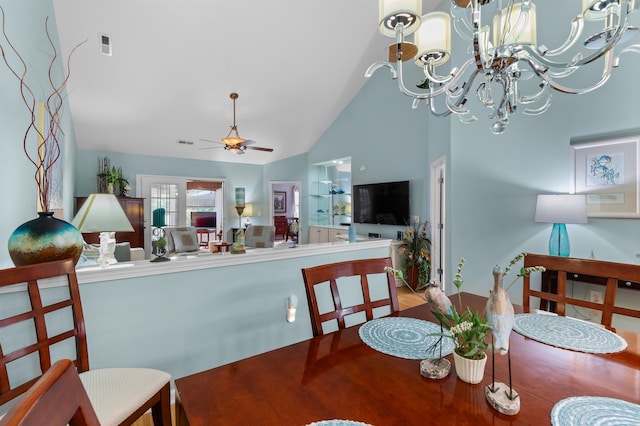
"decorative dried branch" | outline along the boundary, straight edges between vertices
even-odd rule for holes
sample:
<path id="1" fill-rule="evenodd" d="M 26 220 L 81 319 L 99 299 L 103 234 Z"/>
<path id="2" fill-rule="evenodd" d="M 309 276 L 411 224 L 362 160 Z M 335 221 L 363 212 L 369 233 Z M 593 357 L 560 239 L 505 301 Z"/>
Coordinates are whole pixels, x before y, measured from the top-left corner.
<path id="1" fill-rule="evenodd" d="M 79 47 L 88 41 L 83 41 L 74 47 L 67 58 L 66 69 L 61 82 L 56 84 L 54 78 L 54 69 L 57 64 L 58 53 L 50 34 L 48 23 L 48 16 L 45 20 L 45 32 L 53 54 L 49 64 L 47 76 L 52 91 L 43 103 L 45 120 L 47 126 L 41 130 L 37 124 L 37 97 L 26 82 L 28 68 L 25 61 L 8 37 L 6 31 L 4 9 L 0 6 L 2 21 L 2 33 L 7 44 L 20 62 L 20 66 L 16 68 L 9 63 L 5 47 L 0 44 L 0 51 L 4 61 L 9 70 L 19 81 L 21 97 L 31 116 L 31 121 L 27 127 L 23 139 L 23 150 L 28 159 L 36 168 L 34 177 L 38 188 L 40 206 L 45 211 L 49 210 L 50 185 L 52 168 L 59 159 L 61 154 L 60 143 L 64 135 L 60 122 L 64 99 L 63 93 L 70 75 L 70 61 L 72 56 Z M 35 154 L 30 153 L 28 147 L 29 136 L 35 131 L 37 135 L 37 149 Z"/>

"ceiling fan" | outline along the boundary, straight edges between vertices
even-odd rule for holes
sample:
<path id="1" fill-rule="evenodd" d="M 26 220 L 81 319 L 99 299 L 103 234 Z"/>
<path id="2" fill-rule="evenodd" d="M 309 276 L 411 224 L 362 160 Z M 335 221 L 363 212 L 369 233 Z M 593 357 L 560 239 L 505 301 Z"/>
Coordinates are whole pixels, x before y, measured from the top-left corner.
<path id="1" fill-rule="evenodd" d="M 236 121 L 236 111 L 235 104 L 238 94 L 234 92 L 230 94 L 230 98 L 233 100 L 233 124 L 230 131 L 227 136 L 218 141 L 203 139 L 200 141 L 223 144 L 225 150 L 231 151 L 237 154 L 244 154 L 247 149 L 257 150 L 261 151 L 272 152 L 273 149 L 264 147 L 252 146 L 256 141 L 241 138 L 238 133 Z"/>

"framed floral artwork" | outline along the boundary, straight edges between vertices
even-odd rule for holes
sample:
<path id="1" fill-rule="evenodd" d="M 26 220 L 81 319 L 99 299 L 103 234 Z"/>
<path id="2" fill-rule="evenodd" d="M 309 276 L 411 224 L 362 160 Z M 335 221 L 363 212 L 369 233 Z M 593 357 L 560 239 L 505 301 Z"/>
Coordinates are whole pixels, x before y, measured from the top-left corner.
<path id="1" fill-rule="evenodd" d="M 587 212 L 589 217 L 628 218 L 640 218 L 639 175 L 640 135 L 615 139 L 576 144 L 570 146 L 571 173 L 571 188 L 578 194 L 585 194 L 587 202 Z"/>

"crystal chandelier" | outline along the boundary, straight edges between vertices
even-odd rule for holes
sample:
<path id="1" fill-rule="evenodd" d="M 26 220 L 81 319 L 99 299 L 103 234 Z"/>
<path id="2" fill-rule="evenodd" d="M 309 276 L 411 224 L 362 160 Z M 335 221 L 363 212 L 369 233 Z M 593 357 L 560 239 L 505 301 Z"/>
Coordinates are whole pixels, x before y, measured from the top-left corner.
<path id="1" fill-rule="evenodd" d="M 367 69 L 365 77 L 369 77 L 380 68 L 388 68 L 398 83 L 400 92 L 413 98 L 413 109 L 424 100 L 433 115 L 443 118 L 455 113 L 462 122 L 468 123 L 477 119 L 470 111 L 469 95 L 473 87 L 480 103 L 490 110 L 491 129 L 494 134 L 503 134 L 509 122 L 510 115 L 518 110 L 525 114 L 536 115 L 544 112 L 551 106 L 552 90 L 570 94 L 586 94 L 602 86 L 609 78 L 621 55 L 626 52 L 640 53 L 640 45 L 619 46 L 638 33 L 638 28 L 628 24 L 628 15 L 637 9 L 640 0 L 582 0 L 582 8 L 572 21 L 567 39 L 555 48 L 537 44 L 536 6 L 532 0 L 452 0 L 450 13 L 434 12 L 421 16 L 422 0 L 379 0 L 379 29 L 383 35 L 395 38 L 395 43 L 389 47 L 389 60 L 376 62 Z M 455 32 L 470 43 L 467 53 L 471 56 L 459 67 L 454 68 L 447 74 L 439 74 L 437 68 L 447 62 L 451 55 L 451 21 Z M 603 68 L 598 80 L 585 87 L 574 88 L 563 84 L 564 80 L 580 68 L 594 67 L 599 65 Z M 403 61 L 411 60 L 424 71 L 425 78 L 417 84 L 418 91 L 408 90 L 403 79 Z M 583 36 L 586 26 L 596 27 L 594 34 Z M 492 16 L 491 25 L 483 20 L 483 13 Z M 414 43 L 406 42 L 404 37 L 414 33 Z"/>

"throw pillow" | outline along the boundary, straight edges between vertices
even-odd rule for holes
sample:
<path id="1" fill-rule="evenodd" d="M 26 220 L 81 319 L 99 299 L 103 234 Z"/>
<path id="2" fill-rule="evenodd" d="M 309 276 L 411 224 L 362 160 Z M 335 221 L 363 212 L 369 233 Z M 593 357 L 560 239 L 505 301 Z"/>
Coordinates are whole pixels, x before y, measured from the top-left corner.
<path id="1" fill-rule="evenodd" d="M 189 231 L 177 231 L 172 231 L 172 235 L 176 253 L 184 252 L 199 251 L 199 245 L 196 234 L 195 230 Z"/>

